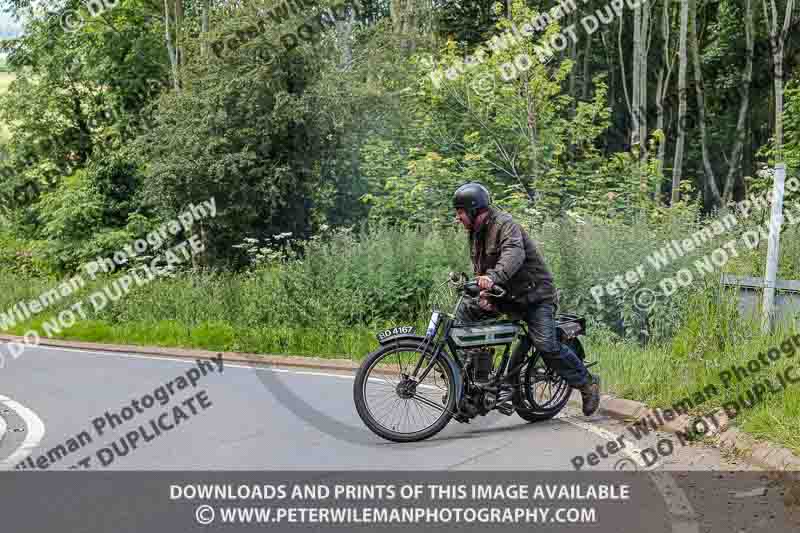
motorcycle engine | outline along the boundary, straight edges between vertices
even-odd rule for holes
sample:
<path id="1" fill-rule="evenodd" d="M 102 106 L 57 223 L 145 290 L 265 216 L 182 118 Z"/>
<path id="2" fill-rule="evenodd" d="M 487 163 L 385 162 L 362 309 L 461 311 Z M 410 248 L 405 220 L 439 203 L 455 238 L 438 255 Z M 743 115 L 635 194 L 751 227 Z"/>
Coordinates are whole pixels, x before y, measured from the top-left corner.
<path id="1" fill-rule="evenodd" d="M 491 392 L 485 392 L 476 387 L 463 397 L 460 409 L 461 412 L 470 418 L 480 415 L 485 415 L 491 411 L 497 405 L 497 398 L 495 394 Z"/>

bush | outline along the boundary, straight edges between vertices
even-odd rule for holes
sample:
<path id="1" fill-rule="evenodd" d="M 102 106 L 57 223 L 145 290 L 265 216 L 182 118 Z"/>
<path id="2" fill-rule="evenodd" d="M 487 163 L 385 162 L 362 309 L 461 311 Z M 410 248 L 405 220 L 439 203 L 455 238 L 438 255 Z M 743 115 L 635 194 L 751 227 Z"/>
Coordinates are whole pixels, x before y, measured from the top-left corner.
<path id="1" fill-rule="evenodd" d="M 262 262 L 249 271 L 240 273 L 195 271 L 171 278 L 162 278 L 135 289 L 126 297 L 110 304 L 101 314 L 101 318 L 116 323 L 175 320 L 190 327 L 206 322 L 220 321 L 240 327 L 282 326 L 334 330 L 362 325 L 374 326 L 394 321 L 415 322 L 427 308 L 428 292 L 435 282 L 442 282 L 450 270 L 470 271 L 465 235 L 453 232 L 402 230 L 379 227 L 362 231 L 357 236 L 352 231 L 342 230 L 302 243 L 302 257 Z"/>

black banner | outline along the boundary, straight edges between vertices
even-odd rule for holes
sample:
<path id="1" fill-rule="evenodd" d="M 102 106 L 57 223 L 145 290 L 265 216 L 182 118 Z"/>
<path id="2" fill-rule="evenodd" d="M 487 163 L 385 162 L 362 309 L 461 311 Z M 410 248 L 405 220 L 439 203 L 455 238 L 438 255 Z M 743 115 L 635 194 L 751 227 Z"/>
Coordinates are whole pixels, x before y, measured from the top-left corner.
<path id="1" fill-rule="evenodd" d="M 800 510 L 800 482 L 787 475 L 741 472 L 522 472 L 507 471 L 459 472 L 350 471 L 242 472 L 77 472 L 14 471 L 0 474 L 0 521 L 3 531 L 85 533 L 233 531 L 319 531 L 326 530 L 349 531 L 584 531 L 616 533 L 798 531 Z"/>

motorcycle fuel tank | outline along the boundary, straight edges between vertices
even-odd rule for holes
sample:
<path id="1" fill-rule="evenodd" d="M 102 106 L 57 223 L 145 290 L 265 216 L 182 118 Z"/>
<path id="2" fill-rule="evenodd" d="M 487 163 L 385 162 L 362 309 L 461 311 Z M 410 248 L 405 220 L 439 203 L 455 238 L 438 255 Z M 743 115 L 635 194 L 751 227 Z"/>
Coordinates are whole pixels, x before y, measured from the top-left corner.
<path id="1" fill-rule="evenodd" d="M 502 344 L 509 344 L 513 342 L 521 329 L 519 325 L 512 323 L 497 324 L 453 327 L 450 334 L 457 346 L 462 347 L 469 347 Z"/>

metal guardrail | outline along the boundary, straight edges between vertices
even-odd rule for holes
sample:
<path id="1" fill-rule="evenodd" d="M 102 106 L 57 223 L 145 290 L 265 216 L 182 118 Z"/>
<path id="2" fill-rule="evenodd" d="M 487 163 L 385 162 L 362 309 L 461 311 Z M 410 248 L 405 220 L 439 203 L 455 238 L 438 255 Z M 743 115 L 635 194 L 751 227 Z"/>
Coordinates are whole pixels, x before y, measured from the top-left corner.
<path id="1" fill-rule="evenodd" d="M 738 288 L 738 308 L 741 314 L 746 317 L 757 316 L 761 311 L 761 304 L 762 292 L 765 287 L 765 280 L 761 278 L 742 276 L 736 276 L 729 274 L 722 274 L 720 282 L 723 287 L 730 288 Z M 800 280 L 776 280 L 775 287 L 775 322 L 796 321 L 800 315 Z"/>

